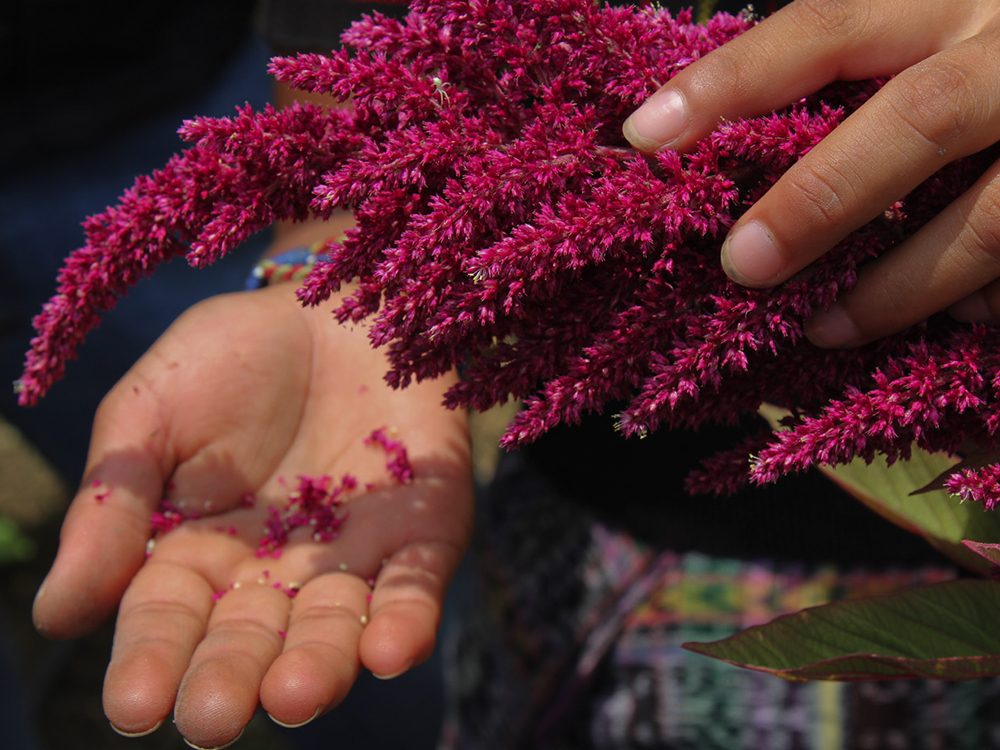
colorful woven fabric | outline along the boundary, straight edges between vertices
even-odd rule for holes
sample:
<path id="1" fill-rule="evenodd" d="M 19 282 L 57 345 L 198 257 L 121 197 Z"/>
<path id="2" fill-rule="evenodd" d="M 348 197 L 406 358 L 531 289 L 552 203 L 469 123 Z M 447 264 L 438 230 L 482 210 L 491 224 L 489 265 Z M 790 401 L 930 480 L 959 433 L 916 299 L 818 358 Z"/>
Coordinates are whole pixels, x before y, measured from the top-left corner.
<path id="1" fill-rule="evenodd" d="M 787 612 L 836 599 L 877 594 L 955 577 L 956 571 L 933 567 L 908 570 L 848 570 L 775 561 L 730 559 L 652 549 L 605 525 L 568 498 L 558 496 L 520 455 L 507 456 L 495 483 L 481 503 L 477 555 L 482 594 L 450 645 L 452 699 L 444 747 L 453 749 L 568 748 L 679 748 L 694 750 L 818 750 L 940 748 L 1000 748 L 1000 679 L 959 683 L 908 681 L 869 683 L 797 683 L 735 667 L 682 649 L 684 642 L 715 640 Z"/>

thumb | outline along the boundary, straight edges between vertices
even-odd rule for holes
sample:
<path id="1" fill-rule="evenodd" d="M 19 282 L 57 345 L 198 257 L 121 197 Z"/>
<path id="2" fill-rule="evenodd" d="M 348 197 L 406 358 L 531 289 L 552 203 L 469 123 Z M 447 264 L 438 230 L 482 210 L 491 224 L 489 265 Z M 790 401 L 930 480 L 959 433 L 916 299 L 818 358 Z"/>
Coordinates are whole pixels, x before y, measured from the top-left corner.
<path id="1" fill-rule="evenodd" d="M 64 520 L 57 556 L 35 599 L 33 616 L 37 629 L 46 636 L 57 638 L 75 638 L 93 631 L 114 612 L 124 592 L 145 559 L 147 541 L 151 538 L 150 517 L 162 497 L 165 479 L 173 468 L 165 454 L 165 432 L 153 394 L 145 392 L 135 377 L 128 375 L 106 397 L 96 415 L 85 476 Z"/>

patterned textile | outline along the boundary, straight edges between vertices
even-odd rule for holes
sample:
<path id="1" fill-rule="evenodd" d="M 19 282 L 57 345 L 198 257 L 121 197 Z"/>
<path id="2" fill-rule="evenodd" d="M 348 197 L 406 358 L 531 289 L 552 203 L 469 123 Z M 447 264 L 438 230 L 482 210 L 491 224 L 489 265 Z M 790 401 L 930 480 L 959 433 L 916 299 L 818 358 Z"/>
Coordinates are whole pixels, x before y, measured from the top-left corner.
<path id="1" fill-rule="evenodd" d="M 508 454 L 492 487 L 481 501 L 476 560 L 481 581 L 480 596 L 449 645 L 450 714 L 442 747 L 452 750 L 534 748 L 675 748 L 687 750 L 875 750 L 1000 748 L 1000 679 L 965 682 L 792 683 L 767 674 L 744 670 L 681 649 L 683 642 L 716 640 L 782 613 L 836 599 L 877 594 L 954 577 L 954 571 L 931 567 L 913 570 L 847 570 L 774 561 L 713 558 L 702 554 L 654 550 L 605 525 L 556 492 L 519 454 Z"/>

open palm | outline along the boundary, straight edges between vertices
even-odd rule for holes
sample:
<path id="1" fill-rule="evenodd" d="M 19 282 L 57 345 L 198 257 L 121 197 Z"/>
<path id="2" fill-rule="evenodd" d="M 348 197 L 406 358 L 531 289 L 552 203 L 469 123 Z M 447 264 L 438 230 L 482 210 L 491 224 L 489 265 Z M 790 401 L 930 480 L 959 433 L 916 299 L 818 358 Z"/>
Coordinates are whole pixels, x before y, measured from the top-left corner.
<path id="1" fill-rule="evenodd" d="M 469 443 L 465 415 L 440 407 L 445 381 L 426 382 L 398 392 L 384 386 L 385 359 L 370 349 L 364 331 L 336 325 L 328 311 L 301 309 L 288 284 L 255 292 L 217 297 L 193 308 L 180 318 L 107 396 L 96 417 L 86 474 L 64 524 L 59 554 L 35 604 L 35 621 L 42 633 L 70 638 L 89 632 L 119 607 L 114 647 L 105 683 L 104 708 L 114 727 L 129 734 L 150 731 L 172 712 L 183 736 L 199 747 L 220 747 L 236 738 L 259 704 L 279 723 L 300 724 L 342 701 L 362 665 L 380 676 L 393 676 L 426 659 L 433 648 L 444 592 L 469 541 L 472 519 Z M 358 479 L 344 506 L 348 514 L 334 540 L 317 540 L 309 526 L 293 530 L 278 554 L 257 555 L 270 507 L 285 508 L 300 476 L 325 476 L 336 486 L 346 474 Z M 415 477 L 402 484 L 387 472 L 387 451 L 364 440 L 384 426 L 406 445 Z M 164 498 L 189 517 L 176 528 L 158 535 L 147 553 L 151 516 Z"/>

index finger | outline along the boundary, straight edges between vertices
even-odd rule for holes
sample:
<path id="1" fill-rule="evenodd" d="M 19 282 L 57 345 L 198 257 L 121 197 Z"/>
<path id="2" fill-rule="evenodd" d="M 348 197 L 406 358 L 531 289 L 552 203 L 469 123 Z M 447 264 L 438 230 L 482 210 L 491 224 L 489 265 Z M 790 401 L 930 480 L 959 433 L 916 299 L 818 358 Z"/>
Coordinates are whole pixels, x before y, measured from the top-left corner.
<path id="1" fill-rule="evenodd" d="M 666 147 L 684 152 L 715 129 L 719 122 L 762 115 L 790 104 L 836 80 L 857 80 L 896 73 L 972 33 L 978 21 L 973 0 L 959 0 L 949 3 L 910 3 L 902 14 L 897 4 L 870 0 L 797 0 L 743 34 L 688 66 L 650 97 L 623 125 L 624 136 L 639 150 L 650 152 Z"/>

